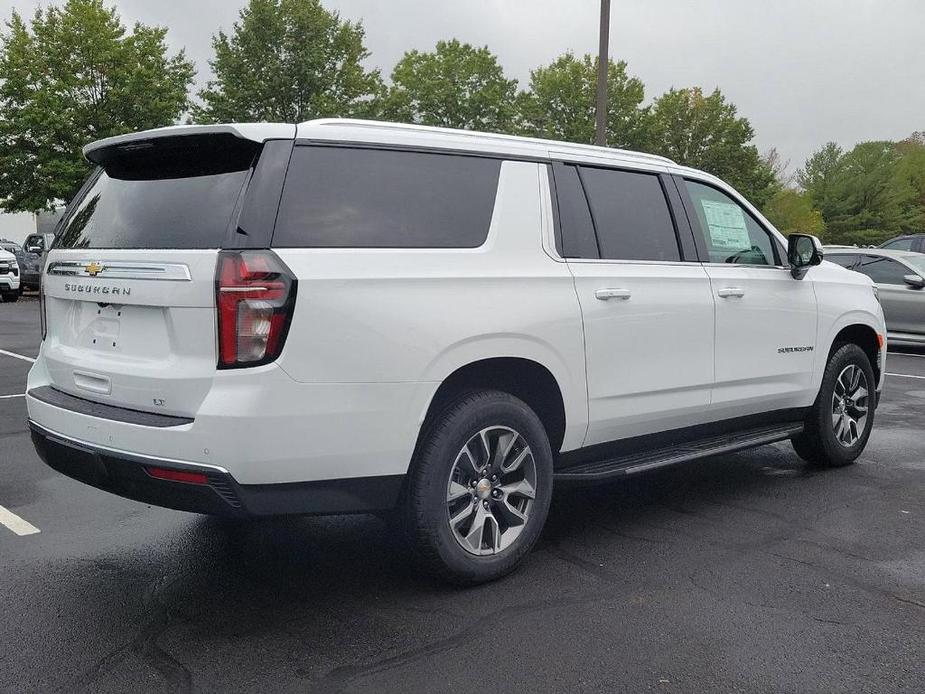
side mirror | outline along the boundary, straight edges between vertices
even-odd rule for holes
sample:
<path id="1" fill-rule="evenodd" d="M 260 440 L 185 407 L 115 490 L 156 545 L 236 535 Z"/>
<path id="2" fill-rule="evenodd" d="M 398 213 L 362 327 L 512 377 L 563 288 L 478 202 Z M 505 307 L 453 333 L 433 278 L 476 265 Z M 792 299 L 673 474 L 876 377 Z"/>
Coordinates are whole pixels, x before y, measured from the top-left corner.
<path id="1" fill-rule="evenodd" d="M 919 275 L 915 274 L 904 275 L 904 280 L 907 285 L 914 289 L 921 289 L 925 288 L 925 278 Z"/>
<path id="2" fill-rule="evenodd" d="M 810 267 L 818 265 L 823 261 L 824 253 L 821 241 L 813 235 L 794 233 L 788 237 L 788 260 L 791 267 L 791 274 L 796 279 L 802 279 Z"/>

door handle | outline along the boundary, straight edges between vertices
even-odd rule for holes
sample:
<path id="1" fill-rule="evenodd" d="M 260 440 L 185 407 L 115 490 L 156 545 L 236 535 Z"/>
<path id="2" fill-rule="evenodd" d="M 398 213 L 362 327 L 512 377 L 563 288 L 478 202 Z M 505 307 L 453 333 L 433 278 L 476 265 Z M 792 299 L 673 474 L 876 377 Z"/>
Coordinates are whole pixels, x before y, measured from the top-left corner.
<path id="1" fill-rule="evenodd" d="M 742 297 L 745 295 L 745 291 L 743 288 L 735 287 L 728 287 L 717 290 L 717 295 L 722 298 L 738 297 Z"/>
<path id="2" fill-rule="evenodd" d="M 599 300 L 606 301 L 612 299 L 617 299 L 628 300 L 631 296 L 632 290 L 620 288 L 603 288 L 605 289 L 600 289 L 595 292 L 595 297 Z"/>

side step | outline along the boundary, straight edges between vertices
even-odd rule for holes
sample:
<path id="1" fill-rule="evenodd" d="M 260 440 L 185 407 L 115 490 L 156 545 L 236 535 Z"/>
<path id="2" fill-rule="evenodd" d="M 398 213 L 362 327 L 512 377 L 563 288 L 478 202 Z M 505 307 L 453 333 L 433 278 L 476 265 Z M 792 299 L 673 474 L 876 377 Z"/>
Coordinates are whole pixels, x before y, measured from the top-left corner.
<path id="1" fill-rule="evenodd" d="M 633 474 L 675 464 L 786 440 L 802 432 L 803 423 L 790 423 L 779 425 L 763 427 L 630 454 L 616 458 L 582 463 L 557 471 L 555 475 L 556 481 L 600 481 Z"/>

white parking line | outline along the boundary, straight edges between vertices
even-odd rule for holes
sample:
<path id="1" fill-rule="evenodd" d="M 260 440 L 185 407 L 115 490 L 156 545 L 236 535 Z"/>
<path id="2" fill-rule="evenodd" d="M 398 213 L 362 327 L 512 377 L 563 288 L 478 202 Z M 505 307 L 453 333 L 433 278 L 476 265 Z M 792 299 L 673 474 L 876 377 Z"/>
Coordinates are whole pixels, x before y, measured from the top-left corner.
<path id="1" fill-rule="evenodd" d="M 0 395 L 0 399 L 8 399 L 25 397 L 25 396 L 24 392 L 23 394 Z"/>
<path id="2" fill-rule="evenodd" d="M 4 350 L 0 349 L 0 354 L 23 360 L 32 363 L 36 362 L 36 359 L 27 356 Z"/>
<path id="3" fill-rule="evenodd" d="M 906 378 L 919 379 L 925 380 L 925 376 L 904 374 L 890 373 L 889 372 L 885 375 L 889 376 Z"/>
<path id="4" fill-rule="evenodd" d="M 40 530 L 4 507 L 0 505 L 0 524 L 5 526 L 14 533 L 20 536 L 30 535 L 40 533 Z"/>

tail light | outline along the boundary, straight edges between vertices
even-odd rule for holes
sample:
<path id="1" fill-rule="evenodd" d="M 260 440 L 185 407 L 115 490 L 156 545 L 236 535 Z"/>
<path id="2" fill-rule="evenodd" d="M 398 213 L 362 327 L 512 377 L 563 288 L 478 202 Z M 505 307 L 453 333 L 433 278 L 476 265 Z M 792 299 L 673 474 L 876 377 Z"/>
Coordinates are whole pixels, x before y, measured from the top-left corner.
<path id="1" fill-rule="evenodd" d="M 274 361 L 282 351 L 295 305 L 297 282 L 283 262 L 272 251 L 221 251 L 216 272 L 216 296 L 219 356 L 218 368 L 237 368 L 254 366 Z"/>

